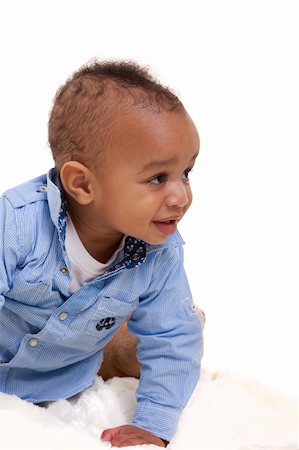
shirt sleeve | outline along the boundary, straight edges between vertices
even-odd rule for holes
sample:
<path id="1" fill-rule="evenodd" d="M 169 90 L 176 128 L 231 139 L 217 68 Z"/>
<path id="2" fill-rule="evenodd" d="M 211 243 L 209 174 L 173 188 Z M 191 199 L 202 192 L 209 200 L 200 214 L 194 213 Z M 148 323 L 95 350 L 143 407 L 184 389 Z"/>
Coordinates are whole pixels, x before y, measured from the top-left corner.
<path id="1" fill-rule="evenodd" d="M 137 401 L 137 407 L 132 424 L 168 441 L 174 436 L 181 411 L 185 406 L 195 387 L 200 375 L 200 364 L 202 353 L 202 331 L 201 324 L 195 309 L 183 265 L 183 248 L 179 246 L 172 249 L 167 249 L 157 264 L 157 269 L 149 291 L 146 296 L 140 299 L 138 308 L 134 312 L 128 324 L 130 332 L 139 339 L 138 358 L 141 364 L 141 373 L 139 386 L 136 393 Z"/>
<path id="2" fill-rule="evenodd" d="M 14 274 L 19 261 L 20 252 L 19 251 L 19 244 L 14 209 L 6 198 L 3 195 L 0 199 L 0 310 L 3 306 L 5 301 L 5 294 L 9 291 Z"/>

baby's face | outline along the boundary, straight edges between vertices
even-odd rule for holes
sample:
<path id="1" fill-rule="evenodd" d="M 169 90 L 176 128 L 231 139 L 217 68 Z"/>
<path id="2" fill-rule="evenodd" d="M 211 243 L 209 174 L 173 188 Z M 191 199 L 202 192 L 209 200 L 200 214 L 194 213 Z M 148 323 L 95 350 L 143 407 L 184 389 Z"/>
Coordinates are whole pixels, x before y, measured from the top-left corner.
<path id="1" fill-rule="evenodd" d="M 144 110 L 139 110 L 120 115 L 113 124 L 111 135 L 104 165 L 96 170 L 94 214 L 98 215 L 95 222 L 99 230 L 107 233 L 132 236 L 151 244 L 159 244 L 164 242 L 168 236 L 175 232 L 177 224 L 182 218 L 191 204 L 192 196 L 188 173 L 194 165 L 199 149 L 199 138 L 195 125 L 187 114 L 164 112 L 157 114 Z"/>

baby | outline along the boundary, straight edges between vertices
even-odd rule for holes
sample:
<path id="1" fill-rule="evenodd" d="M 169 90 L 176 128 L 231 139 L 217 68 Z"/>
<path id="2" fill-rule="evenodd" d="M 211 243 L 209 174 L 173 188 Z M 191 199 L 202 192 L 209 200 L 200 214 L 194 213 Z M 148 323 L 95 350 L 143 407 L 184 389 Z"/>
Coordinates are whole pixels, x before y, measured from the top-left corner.
<path id="1" fill-rule="evenodd" d="M 180 414 L 187 402 L 199 378 L 202 352 L 202 321 L 193 302 L 183 265 L 183 241 L 176 227 L 190 206 L 192 199 L 189 177 L 199 151 L 199 137 L 195 126 L 179 99 L 166 87 L 154 79 L 147 69 L 128 61 L 94 61 L 79 70 L 57 91 L 49 122 L 49 141 L 55 164 L 49 173 L 7 191 L 0 199 L 1 256 L 0 261 L 0 391 L 16 395 L 30 402 L 39 403 L 69 398 L 92 384 L 98 372 L 106 379 L 111 376 L 141 376 L 136 394 L 137 406 L 132 423 L 104 431 L 101 438 L 118 447 L 143 444 L 166 446 L 175 433 Z"/>

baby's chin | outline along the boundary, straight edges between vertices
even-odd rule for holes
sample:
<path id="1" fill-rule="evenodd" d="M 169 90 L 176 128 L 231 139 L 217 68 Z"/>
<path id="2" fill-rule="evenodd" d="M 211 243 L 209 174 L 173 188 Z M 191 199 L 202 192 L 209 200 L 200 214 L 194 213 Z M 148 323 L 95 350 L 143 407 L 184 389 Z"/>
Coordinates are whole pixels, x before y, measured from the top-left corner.
<path id="1" fill-rule="evenodd" d="M 166 242 L 169 237 L 170 236 L 166 236 L 162 238 L 148 239 L 143 242 L 145 242 L 150 245 L 160 245 Z"/>

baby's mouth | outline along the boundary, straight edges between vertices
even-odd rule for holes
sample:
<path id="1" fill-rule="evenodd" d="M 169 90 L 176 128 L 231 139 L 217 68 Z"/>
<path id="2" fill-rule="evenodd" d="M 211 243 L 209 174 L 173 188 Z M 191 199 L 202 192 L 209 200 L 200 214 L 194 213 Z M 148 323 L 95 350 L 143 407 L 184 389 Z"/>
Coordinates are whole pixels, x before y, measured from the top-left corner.
<path id="1" fill-rule="evenodd" d="M 153 222 L 155 225 L 159 230 L 161 232 L 164 234 L 169 235 L 173 234 L 176 231 L 177 227 L 177 220 L 173 219 L 174 220 L 159 221 L 155 221 Z"/>

